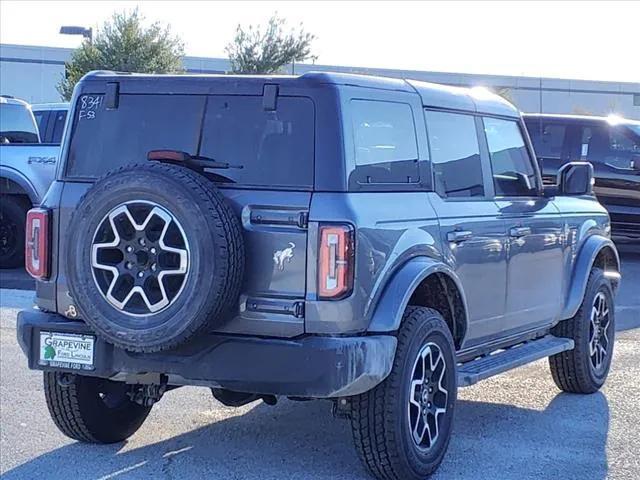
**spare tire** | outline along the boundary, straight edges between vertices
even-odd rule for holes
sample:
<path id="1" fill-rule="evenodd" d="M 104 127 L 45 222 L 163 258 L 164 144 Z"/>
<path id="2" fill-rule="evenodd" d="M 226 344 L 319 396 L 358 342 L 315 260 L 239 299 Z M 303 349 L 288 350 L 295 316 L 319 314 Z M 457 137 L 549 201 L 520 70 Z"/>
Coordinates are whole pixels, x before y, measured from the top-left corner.
<path id="1" fill-rule="evenodd" d="M 72 216 L 66 242 L 66 264 L 70 294 L 84 320 L 95 329 L 96 333 L 114 345 L 131 351 L 150 352 L 173 348 L 185 342 L 198 333 L 209 330 L 220 324 L 237 303 L 244 269 L 244 252 L 240 223 L 222 195 L 213 184 L 201 175 L 180 166 L 156 163 L 130 165 L 106 174 L 83 196 Z"/>

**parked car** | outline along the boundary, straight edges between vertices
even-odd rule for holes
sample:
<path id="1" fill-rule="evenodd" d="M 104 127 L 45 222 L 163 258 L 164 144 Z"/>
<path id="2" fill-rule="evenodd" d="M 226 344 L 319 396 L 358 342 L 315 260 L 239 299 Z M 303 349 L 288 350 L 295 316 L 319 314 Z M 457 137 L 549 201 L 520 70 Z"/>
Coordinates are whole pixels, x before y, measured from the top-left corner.
<path id="1" fill-rule="evenodd" d="M 36 121 L 30 107 L 25 101 L 1 95 L 0 100 L 0 268 L 14 268 L 24 265 L 24 238 L 26 213 L 29 208 L 40 203 L 55 175 L 59 145 L 41 144 Z"/>
<path id="2" fill-rule="evenodd" d="M 41 142 L 43 143 L 59 145 L 61 141 L 64 130 L 69 103 L 44 103 L 42 104 L 33 104 L 31 108 L 37 123 Z"/>
<path id="3" fill-rule="evenodd" d="M 608 211 L 611 218 L 613 234 L 640 240 L 640 122 L 613 117 L 600 117 L 569 115 L 525 114 L 524 118 L 543 172 L 543 180 L 554 184 L 559 169 L 565 164 L 573 160 L 584 160 L 593 164 L 595 175 L 595 194 Z"/>
<path id="4" fill-rule="evenodd" d="M 603 385 L 610 367 L 615 332 L 614 297 L 620 279 L 618 254 L 609 236 L 609 217 L 591 191 L 592 167 L 587 163 L 569 163 L 560 170 L 558 186 L 544 187 L 520 114 L 511 104 L 492 94 L 413 81 L 328 73 L 310 73 L 295 77 L 245 76 L 149 76 L 96 72 L 85 76 L 75 89 L 69 135 L 65 136 L 59 172 L 42 206 L 29 212 L 27 269 L 37 279 L 36 306 L 18 314 L 18 337 L 30 368 L 44 371 L 44 393 L 53 421 L 64 434 L 81 442 L 116 443 L 135 433 L 165 391 L 187 384 L 209 387 L 218 401 L 234 407 L 261 399 L 273 405 L 278 397 L 333 400 L 335 415 L 350 419 L 357 453 L 377 478 L 420 479 L 432 473 L 443 459 L 451 432 L 458 388 L 547 356 L 556 386 L 567 392 L 593 393 Z"/>

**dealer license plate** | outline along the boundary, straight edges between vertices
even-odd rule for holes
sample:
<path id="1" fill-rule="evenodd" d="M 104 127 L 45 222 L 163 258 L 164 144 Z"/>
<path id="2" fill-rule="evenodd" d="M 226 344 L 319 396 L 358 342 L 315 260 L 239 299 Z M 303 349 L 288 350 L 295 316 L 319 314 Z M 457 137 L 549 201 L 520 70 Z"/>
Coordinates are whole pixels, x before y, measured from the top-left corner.
<path id="1" fill-rule="evenodd" d="M 90 335 L 85 335 L 42 331 L 40 333 L 40 349 L 39 364 L 45 366 L 73 369 L 86 370 L 93 370 L 94 366 L 94 353 L 95 337 Z"/>

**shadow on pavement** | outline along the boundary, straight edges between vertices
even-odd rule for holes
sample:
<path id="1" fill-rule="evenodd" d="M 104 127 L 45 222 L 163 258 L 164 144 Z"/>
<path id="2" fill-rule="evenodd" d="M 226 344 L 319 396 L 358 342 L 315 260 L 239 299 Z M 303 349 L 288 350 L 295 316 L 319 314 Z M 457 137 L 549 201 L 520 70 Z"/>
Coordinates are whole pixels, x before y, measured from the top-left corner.
<path id="1" fill-rule="evenodd" d="M 326 402 L 300 403 L 285 401 L 275 408 L 260 404 L 243 415 L 217 422 L 151 445 L 123 451 L 124 444 L 100 446 L 74 443 L 40 456 L 5 473 L 3 479 L 62 478 L 147 478 L 151 477 L 249 479 L 368 478 L 358 461 L 351 441 L 348 423 L 331 419 Z M 466 401 L 458 401 L 454 433 L 448 454 L 434 479 L 474 479 L 481 478 L 504 479 L 564 478 L 603 479 L 607 473 L 606 445 L 609 426 L 609 409 L 605 397 L 599 393 L 588 396 L 560 394 L 542 411 L 520 408 L 509 405 Z M 156 417 L 155 429 L 163 428 Z"/>

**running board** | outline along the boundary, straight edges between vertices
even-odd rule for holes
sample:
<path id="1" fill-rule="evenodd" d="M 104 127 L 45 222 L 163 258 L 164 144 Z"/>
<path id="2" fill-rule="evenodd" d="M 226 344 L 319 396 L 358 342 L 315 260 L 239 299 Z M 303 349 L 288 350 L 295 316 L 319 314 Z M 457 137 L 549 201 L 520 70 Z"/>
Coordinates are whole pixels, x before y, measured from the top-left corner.
<path id="1" fill-rule="evenodd" d="M 458 366 L 458 387 L 471 386 L 482 380 L 546 357 L 574 348 L 574 343 L 572 339 L 556 337 L 552 335 L 548 335 L 539 339 L 528 341 L 465 363 Z"/>

